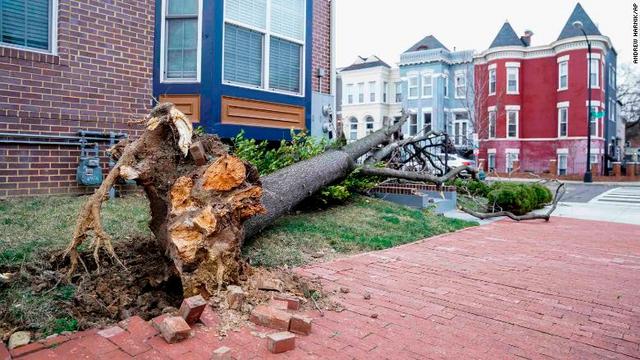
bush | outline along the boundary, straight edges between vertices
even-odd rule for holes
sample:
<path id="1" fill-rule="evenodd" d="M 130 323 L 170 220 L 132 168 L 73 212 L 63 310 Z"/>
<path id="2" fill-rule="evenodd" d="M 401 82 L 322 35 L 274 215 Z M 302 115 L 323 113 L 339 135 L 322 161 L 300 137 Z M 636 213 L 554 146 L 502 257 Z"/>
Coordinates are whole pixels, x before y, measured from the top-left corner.
<path id="1" fill-rule="evenodd" d="M 552 197 L 551 192 L 546 188 L 538 184 L 534 184 L 499 182 L 495 182 L 490 186 L 490 190 L 487 195 L 488 207 L 490 211 L 509 211 L 517 215 L 523 215 L 535 209 L 539 209 L 551 201 Z"/>
<path id="2" fill-rule="evenodd" d="M 232 139 L 235 155 L 242 159 L 251 163 L 256 167 L 261 175 L 266 175 L 297 162 L 308 159 L 324 152 L 329 143 L 324 139 L 318 140 L 308 135 L 304 132 L 291 132 L 291 141 L 282 140 L 277 147 L 270 147 L 269 142 L 265 141 L 258 142 L 254 139 L 248 139 L 244 137 L 244 133 L 242 130 L 237 136 Z"/>
<path id="3" fill-rule="evenodd" d="M 473 196 L 477 196 L 486 197 L 491 190 L 491 188 L 485 182 L 471 179 L 471 180 L 457 178 L 451 182 L 448 182 L 447 185 L 452 185 L 457 188 L 459 193 L 464 194 L 468 193 Z"/>

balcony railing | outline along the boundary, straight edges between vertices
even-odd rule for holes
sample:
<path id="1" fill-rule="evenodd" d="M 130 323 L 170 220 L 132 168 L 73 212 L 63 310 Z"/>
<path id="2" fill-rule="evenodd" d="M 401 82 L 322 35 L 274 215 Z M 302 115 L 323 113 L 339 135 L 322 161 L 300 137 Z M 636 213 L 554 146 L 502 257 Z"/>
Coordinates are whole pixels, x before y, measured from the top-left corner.
<path id="1" fill-rule="evenodd" d="M 400 65 L 406 65 L 440 61 L 452 64 L 471 62 L 473 58 L 473 50 L 469 50 L 453 52 L 448 51 L 444 49 L 433 49 L 429 50 L 423 50 L 410 52 L 402 54 L 400 58 Z"/>

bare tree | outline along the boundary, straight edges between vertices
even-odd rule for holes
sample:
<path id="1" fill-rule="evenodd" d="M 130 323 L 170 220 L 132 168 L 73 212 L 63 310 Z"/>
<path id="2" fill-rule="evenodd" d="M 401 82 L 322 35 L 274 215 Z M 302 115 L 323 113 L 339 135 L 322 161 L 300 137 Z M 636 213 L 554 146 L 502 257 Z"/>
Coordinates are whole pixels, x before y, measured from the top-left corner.
<path id="1" fill-rule="evenodd" d="M 621 116 L 626 122 L 626 126 L 629 127 L 633 126 L 640 121 L 640 71 L 628 64 L 624 64 L 620 66 L 619 75 L 620 80 L 617 90 L 618 99 L 622 104 L 620 111 Z"/>

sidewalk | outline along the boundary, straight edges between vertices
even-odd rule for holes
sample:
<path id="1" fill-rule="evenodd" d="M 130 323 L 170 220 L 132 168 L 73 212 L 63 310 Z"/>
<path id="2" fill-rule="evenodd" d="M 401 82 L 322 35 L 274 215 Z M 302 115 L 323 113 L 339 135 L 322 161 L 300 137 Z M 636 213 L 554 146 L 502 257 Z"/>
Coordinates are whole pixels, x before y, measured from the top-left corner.
<path id="1" fill-rule="evenodd" d="M 584 183 L 583 181 L 569 180 L 558 180 L 564 183 L 571 184 L 596 185 L 607 185 L 624 187 L 625 186 L 636 187 L 640 186 L 640 181 L 631 181 L 627 182 L 621 181 L 601 181 L 589 183 Z M 487 177 L 486 180 L 489 181 L 498 181 L 521 182 L 537 182 L 541 180 L 548 180 L 550 179 L 539 178 L 541 179 L 531 178 L 519 178 L 497 177 Z"/>
<path id="2" fill-rule="evenodd" d="M 630 359 L 640 357 L 640 226 L 588 221 L 554 217 L 550 222 L 539 221 L 523 222 L 500 221 L 386 250 L 362 254 L 296 270 L 301 274 L 322 279 L 326 290 L 335 290 L 334 298 L 347 309 L 341 312 L 310 313 L 314 318 L 312 334 L 296 338 L 296 350 L 279 355 L 268 354 L 265 340 L 251 334 L 252 329 L 245 328 L 220 341 L 214 331 L 217 319 L 209 312 L 195 330 L 193 337 L 181 343 L 169 345 L 159 338 L 149 324 L 137 318 L 130 321 L 124 334 L 108 338 L 102 337 L 93 330 L 81 333 L 54 346 L 37 345 L 39 350 L 19 358 L 20 347 L 14 356 L 21 359 L 79 359 L 83 358 L 122 359 L 210 359 L 213 351 L 223 345 L 231 348 L 236 359 L 315 359 L 422 359 L 573 358 L 586 359 L 607 358 Z M 337 291 L 342 287 L 348 287 L 348 294 Z M 259 327 L 255 331 L 270 331 Z"/>

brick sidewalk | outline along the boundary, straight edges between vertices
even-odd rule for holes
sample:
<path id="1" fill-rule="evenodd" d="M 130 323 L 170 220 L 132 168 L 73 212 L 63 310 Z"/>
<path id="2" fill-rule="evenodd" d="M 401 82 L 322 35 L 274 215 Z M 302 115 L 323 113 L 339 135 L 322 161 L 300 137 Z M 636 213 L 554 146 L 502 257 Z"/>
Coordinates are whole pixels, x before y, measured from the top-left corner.
<path id="1" fill-rule="evenodd" d="M 328 290 L 349 287 L 350 293 L 337 293 L 336 300 L 347 308 L 342 313 L 329 312 L 323 317 L 310 313 L 315 319 L 311 336 L 298 336 L 297 350 L 279 355 L 268 354 L 265 340 L 253 336 L 250 329 L 244 329 L 220 341 L 215 335 L 215 316 L 208 312 L 203 324 L 195 326 L 195 336 L 179 344 L 167 345 L 146 322 L 136 317 L 123 325 L 128 331 L 108 339 L 98 335 L 96 330 L 75 334 L 75 338 L 46 349 L 46 344 L 33 344 L 17 349 L 15 354 L 34 351 L 19 359 L 57 359 L 105 358 L 112 360 L 129 358 L 160 359 L 210 359 L 213 351 L 222 345 L 232 348 L 234 357 L 241 359 L 278 357 L 285 358 L 377 359 L 472 358 L 640 358 L 640 226 L 555 218 L 550 223 L 538 222 L 518 223 L 503 221 L 433 238 L 392 249 L 359 255 L 298 270 L 302 274 L 322 277 Z M 362 294 L 367 292 L 372 296 L 367 301 Z"/>

